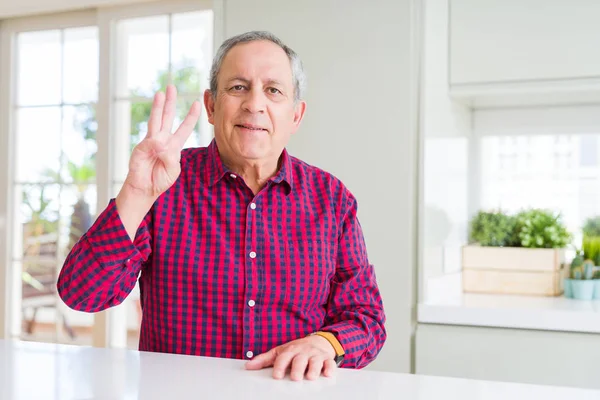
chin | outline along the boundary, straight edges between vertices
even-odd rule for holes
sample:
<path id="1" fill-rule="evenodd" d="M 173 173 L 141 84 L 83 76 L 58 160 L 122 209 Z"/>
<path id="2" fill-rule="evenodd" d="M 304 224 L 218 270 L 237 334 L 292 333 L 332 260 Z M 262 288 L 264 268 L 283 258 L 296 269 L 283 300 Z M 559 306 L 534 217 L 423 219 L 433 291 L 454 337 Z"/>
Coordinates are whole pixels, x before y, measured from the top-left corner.
<path id="1" fill-rule="evenodd" d="M 262 159 L 268 156 L 270 149 L 266 146 L 262 145 L 258 143 L 243 143 L 239 148 L 239 154 L 243 157 L 247 159 Z"/>
<path id="2" fill-rule="evenodd" d="M 266 158 L 269 152 L 265 151 L 251 150 L 246 149 L 241 151 L 240 154 L 244 159 L 251 160 L 258 160 Z"/>

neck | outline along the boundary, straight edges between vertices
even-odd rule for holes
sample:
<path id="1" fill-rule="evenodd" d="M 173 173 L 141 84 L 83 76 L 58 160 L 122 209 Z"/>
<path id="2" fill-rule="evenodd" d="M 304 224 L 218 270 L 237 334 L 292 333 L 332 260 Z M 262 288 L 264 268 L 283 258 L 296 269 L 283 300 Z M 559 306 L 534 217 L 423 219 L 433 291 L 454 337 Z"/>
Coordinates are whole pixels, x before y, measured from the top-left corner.
<path id="1" fill-rule="evenodd" d="M 258 161 L 238 162 L 221 157 L 225 166 L 234 173 L 243 178 L 245 183 L 250 187 L 254 194 L 257 194 L 266 184 L 269 179 L 277 174 L 279 166 L 279 159 L 263 160 Z"/>

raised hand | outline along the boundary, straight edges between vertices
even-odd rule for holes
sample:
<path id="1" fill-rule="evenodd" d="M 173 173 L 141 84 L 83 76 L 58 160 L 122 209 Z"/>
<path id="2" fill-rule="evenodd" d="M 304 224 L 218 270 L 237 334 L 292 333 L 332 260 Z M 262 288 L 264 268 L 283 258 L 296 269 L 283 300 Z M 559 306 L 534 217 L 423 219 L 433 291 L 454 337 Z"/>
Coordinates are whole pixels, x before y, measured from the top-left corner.
<path id="1" fill-rule="evenodd" d="M 180 159 L 181 151 L 186 141 L 192 132 L 200 114 L 201 107 L 199 102 L 195 101 L 192 105 L 187 116 L 176 131 L 172 134 L 172 127 L 176 112 L 176 90 L 173 85 L 169 85 L 166 90 L 166 97 L 161 91 L 155 95 L 148 124 L 148 132 L 146 136 L 133 150 L 129 163 L 129 170 L 125 184 L 147 196 L 155 198 L 171 187 L 178 177 L 181 171 L 180 166 Z"/>
<path id="2" fill-rule="evenodd" d="M 187 139 L 191 134 L 200 114 L 201 106 L 198 100 L 194 102 L 184 120 L 176 131 L 172 134 L 172 127 L 176 111 L 176 88 L 170 84 L 166 90 L 166 96 L 161 91 L 155 95 L 148 124 L 148 132 L 146 136 L 133 150 L 129 163 L 129 171 L 123 186 L 116 199 L 116 207 L 124 227 L 132 241 L 142 220 L 158 197 L 172 186 L 180 174 L 181 170 L 180 163 L 181 151 Z"/>

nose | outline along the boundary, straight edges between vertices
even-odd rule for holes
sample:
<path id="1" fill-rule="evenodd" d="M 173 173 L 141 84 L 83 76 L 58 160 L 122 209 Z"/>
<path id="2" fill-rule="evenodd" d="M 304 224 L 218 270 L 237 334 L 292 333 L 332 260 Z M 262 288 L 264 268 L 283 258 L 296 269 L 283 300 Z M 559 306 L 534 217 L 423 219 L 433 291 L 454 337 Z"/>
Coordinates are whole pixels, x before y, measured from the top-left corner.
<path id="1" fill-rule="evenodd" d="M 266 106 L 266 99 L 265 95 L 262 90 L 258 90 L 253 88 L 248 91 L 243 102 L 242 106 L 244 110 L 250 113 L 264 113 Z"/>

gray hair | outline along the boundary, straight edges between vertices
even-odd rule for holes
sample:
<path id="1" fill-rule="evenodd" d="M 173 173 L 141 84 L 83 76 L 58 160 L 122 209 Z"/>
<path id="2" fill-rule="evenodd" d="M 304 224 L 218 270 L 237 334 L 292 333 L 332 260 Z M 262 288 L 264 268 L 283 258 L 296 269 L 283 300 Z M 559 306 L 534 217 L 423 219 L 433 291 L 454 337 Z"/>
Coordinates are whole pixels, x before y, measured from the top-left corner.
<path id="1" fill-rule="evenodd" d="M 292 71 L 292 76 L 294 84 L 294 99 L 296 102 L 303 99 L 304 93 L 306 89 L 306 77 L 301 60 L 295 52 L 272 33 L 264 31 L 250 31 L 230 38 L 224 41 L 218 50 L 213 61 L 210 73 L 210 90 L 214 98 L 217 91 L 217 80 L 221 67 L 223 61 L 228 52 L 235 46 L 242 43 L 264 40 L 269 41 L 277 45 L 285 52 L 289 59 Z"/>

